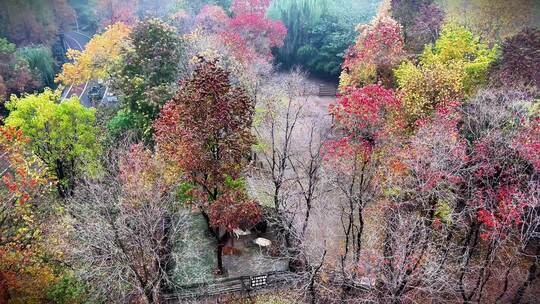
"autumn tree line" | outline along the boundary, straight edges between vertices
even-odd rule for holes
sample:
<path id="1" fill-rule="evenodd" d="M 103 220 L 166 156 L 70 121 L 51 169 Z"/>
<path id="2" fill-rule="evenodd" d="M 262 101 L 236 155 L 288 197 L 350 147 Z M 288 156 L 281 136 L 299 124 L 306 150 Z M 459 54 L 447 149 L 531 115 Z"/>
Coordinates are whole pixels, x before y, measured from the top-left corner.
<path id="1" fill-rule="evenodd" d="M 195 251 L 202 233 L 214 243 L 212 272 L 203 274 L 216 279 L 228 276 L 223 261 L 224 249 L 237 229 L 248 230 L 264 222 L 277 236 L 266 256 L 287 260 L 291 278 L 286 287 L 249 300 L 261 303 L 462 303 L 533 303 L 539 292 L 540 109 L 538 105 L 540 33 L 537 26 L 539 8 L 531 1 L 367 1 L 357 4 L 345 1 L 273 0 L 193 1 L 74 1 L 53 0 L 49 1 L 7 1 L 3 11 L 0 44 L 0 98 L 4 101 L 0 132 L 0 303 L 160 303 L 202 270 L 183 267 L 200 258 Z M 83 51 L 53 52 L 59 32 L 73 30 L 73 24 L 94 35 Z M 339 78 L 339 94 L 329 101 L 320 100 L 302 68 L 316 75 Z M 83 107 L 78 97 L 62 98 L 63 88 L 97 82 L 106 95 L 91 100 L 93 107 Z M 194 213 L 204 218 L 205 231 L 194 230 Z M 361 17 L 348 15 L 353 8 L 364 12 Z M 106 94 L 115 95 L 117 102 L 107 102 Z"/>

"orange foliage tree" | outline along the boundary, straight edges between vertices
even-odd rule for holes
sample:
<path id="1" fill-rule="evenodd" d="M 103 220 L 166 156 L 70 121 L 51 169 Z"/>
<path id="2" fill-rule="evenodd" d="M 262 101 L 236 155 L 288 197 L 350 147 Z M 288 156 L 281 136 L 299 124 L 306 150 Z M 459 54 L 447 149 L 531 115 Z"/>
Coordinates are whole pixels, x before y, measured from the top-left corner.
<path id="1" fill-rule="evenodd" d="M 39 224 L 43 217 L 38 211 L 51 182 L 46 176 L 46 168 L 38 158 L 30 152 L 28 145 L 29 139 L 24 136 L 21 131 L 11 127 L 0 127 L 0 273 L 0 302 L 18 301 L 27 302 L 43 299 L 44 290 L 56 280 L 51 267 L 41 259 L 45 249 L 40 241 L 42 237 L 42 228 Z"/>

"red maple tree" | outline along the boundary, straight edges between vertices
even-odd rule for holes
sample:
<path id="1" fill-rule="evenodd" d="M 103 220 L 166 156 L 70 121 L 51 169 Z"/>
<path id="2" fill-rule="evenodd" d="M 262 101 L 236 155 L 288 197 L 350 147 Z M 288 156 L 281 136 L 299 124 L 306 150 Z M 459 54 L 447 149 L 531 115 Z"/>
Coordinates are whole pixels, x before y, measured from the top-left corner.
<path id="1" fill-rule="evenodd" d="M 248 228 L 259 221 L 261 214 L 257 204 L 247 196 L 243 187 L 233 186 L 231 181 L 239 180 L 254 139 L 251 128 L 254 106 L 244 89 L 230 85 L 229 73 L 217 66 L 216 62 L 201 60 L 191 79 L 182 83 L 177 95 L 165 105 L 154 125 L 156 146 L 157 153 L 184 174 L 185 181 L 194 187 L 188 193 L 194 199 L 190 200 L 201 210 L 219 243 L 218 254 L 218 269 L 222 271 L 221 253 L 224 245 L 234 228 Z"/>

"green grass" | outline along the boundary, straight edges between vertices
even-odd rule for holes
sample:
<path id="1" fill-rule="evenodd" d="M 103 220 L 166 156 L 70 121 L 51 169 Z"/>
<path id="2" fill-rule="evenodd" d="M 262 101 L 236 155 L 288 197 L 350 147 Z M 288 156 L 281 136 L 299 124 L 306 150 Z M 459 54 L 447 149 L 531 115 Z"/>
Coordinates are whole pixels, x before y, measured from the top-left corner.
<path id="1" fill-rule="evenodd" d="M 199 213 L 192 215 L 190 229 L 188 237 L 177 243 L 174 255 L 176 262 L 176 267 L 174 273 L 174 282 L 178 285 L 185 285 L 204 282 L 213 280 L 213 271 L 217 264 L 216 253 L 217 244 L 214 238 L 208 237 L 206 232 L 208 228 L 203 216 Z"/>

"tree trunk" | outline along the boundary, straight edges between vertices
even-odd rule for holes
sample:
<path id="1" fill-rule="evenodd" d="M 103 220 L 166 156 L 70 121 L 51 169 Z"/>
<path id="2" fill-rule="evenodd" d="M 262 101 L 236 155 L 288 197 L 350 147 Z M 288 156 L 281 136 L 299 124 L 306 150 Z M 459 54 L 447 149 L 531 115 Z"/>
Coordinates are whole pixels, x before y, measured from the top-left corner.
<path id="1" fill-rule="evenodd" d="M 538 260 L 536 257 L 535 259 L 528 269 L 528 273 L 527 278 L 519 288 L 516 292 L 516 293 L 513 300 L 512 299 L 512 304 L 516 304 L 521 303 L 523 297 L 528 287 L 538 276 Z M 536 251 L 536 256 L 540 255 L 540 247 L 539 245 Z"/>
<path id="2" fill-rule="evenodd" d="M 218 270 L 220 274 L 224 274 L 223 261 L 223 249 L 227 241 L 229 240 L 230 236 L 229 232 L 226 231 L 223 236 L 219 237 L 219 231 L 217 231 L 216 235 L 218 235 L 217 257 L 217 264 Z"/>
<path id="3" fill-rule="evenodd" d="M 148 304 L 152 304 L 156 303 L 154 299 L 154 297 L 153 292 L 151 288 L 148 287 L 144 289 L 144 294 Z"/>

